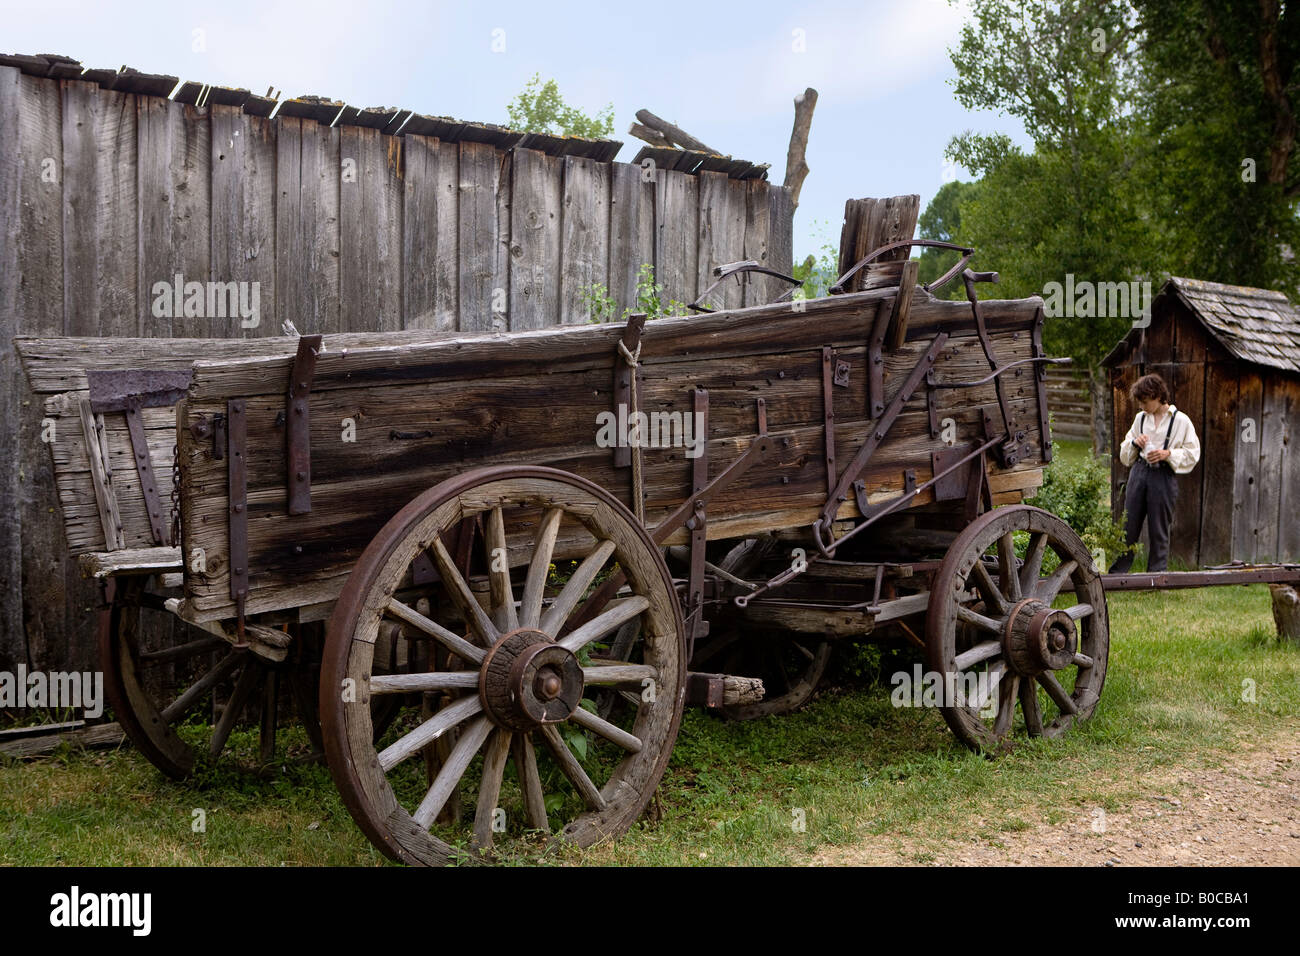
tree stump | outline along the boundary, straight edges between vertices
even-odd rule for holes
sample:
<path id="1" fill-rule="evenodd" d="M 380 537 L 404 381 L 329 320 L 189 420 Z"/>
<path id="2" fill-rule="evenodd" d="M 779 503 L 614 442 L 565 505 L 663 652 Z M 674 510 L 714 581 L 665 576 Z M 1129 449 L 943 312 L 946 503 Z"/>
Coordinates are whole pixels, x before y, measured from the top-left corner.
<path id="1" fill-rule="evenodd" d="M 1300 594 L 1294 585 L 1282 583 L 1274 583 L 1269 585 L 1271 593 L 1273 614 L 1279 638 L 1283 638 L 1300 643 Z"/>

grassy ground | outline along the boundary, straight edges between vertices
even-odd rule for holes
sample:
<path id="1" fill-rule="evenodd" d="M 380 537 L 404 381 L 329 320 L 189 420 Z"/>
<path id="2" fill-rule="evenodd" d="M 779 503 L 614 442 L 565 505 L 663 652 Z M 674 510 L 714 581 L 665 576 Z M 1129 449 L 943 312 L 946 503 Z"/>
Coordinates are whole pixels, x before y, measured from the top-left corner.
<path id="1" fill-rule="evenodd" d="M 960 749 L 936 711 L 892 708 L 887 674 L 912 664 L 907 649 L 886 655 L 877 681 L 833 682 L 804 712 L 745 724 L 728 723 L 701 712 L 688 712 L 653 814 L 615 844 L 583 852 L 565 851 L 548 858 L 560 863 L 743 865 L 804 862 L 821 849 L 852 844 L 866 834 L 889 834 L 908 846 L 919 863 L 953 840 L 997 840 L 1000 834 L 1120 806 L 1143 793 L 1143 775 L 1173 766 L 1211 766 L 1226 760 L 1242 742 L 1295 737 L 1300 727 L 1300 649 L 1275 642 L 1265 587 L 1118 595 L 1111 597 L 1112 648 L 1107 684 L 1096 717 L 1064 740 L 1029 742 L 995 762 Z M 222 768 L 185 783 L 166 781 L 136 752 L 66 753 L 30 763 L 0 766 L 0 864 L 372 865 L 384 862 L 352 823 L 322 765 L 290 764 L 272 777 Z M 250 756 L 256 745 L 251 734 L 236 740 Z M 196 811 L 203 811 L 205 831 L 195 833 Z M 1254 688 L 1254 702 L 1243 700 L 1243 686 Z"/>

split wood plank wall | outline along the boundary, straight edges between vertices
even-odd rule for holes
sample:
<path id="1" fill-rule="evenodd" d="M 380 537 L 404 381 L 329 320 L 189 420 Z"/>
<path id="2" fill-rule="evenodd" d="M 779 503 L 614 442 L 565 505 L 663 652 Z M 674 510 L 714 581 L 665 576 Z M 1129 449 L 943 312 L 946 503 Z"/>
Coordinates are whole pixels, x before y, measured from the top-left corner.
<path id="1" fill-rule="evenodd" d="M 28 390 L 11 342 L 14 335 L 107 335 L 205 338 L 278 335 L 286 318 L 302 333 L 412 329 L 515 330 L 589 321 L 588 286 L 604 285 L 620 308 L 634 306 L 638 267 L 651 264 L 665 299 L 688 302 L 711 283 L 714 265 L 749 258 L 786 273 L 792 266 L 792 206 L 786 189 L 761 179 L 657 169 L 647 178 L 639 166 L 567 154 L 564 140 L 548 137 L 545 149 L 503 148 L 486 142 L 382 133 L 380 129 L 294 116 L 257 116 L 263 101 L 204 105 L 108 88 L 84 79 L 40 77 L 0 65 L 0 458 L 4 463 L 0 492 L 0 668 L 93 669 L 96 593 L 67 557 L 49 455 L 41 440 L 41 405 Z M 259 325 L 243 330 L 237 320 L 153 315 L 153 286 L 180 273 L 185 281 L 258 282 Z M 788 286 L 759 276 L 745 287 L 730 281 L 709 300 L 718 309 L 764 303 Z"/>

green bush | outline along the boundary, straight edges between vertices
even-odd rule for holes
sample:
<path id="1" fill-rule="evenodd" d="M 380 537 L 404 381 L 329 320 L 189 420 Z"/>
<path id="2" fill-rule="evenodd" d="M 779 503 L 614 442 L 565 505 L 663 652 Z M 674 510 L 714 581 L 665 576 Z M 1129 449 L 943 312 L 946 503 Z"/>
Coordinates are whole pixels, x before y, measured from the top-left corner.
<path id="1" fill-rule="evenodd" d="M 1109 503 L 1110 479 L 1107 459 L 1086 454 L 1082 458 L 1065 456 L 1054 441 L 1052 463 L 1047 467 L 1043 484 L 1036 496 L 1027 503 L 1053 513 L 1070 525 L 1094 555 L 1100 550 L 1104 556 L 1100 563 L 1108 564 L 1127 551 L 1123 523 L 1112 520 Z"/>

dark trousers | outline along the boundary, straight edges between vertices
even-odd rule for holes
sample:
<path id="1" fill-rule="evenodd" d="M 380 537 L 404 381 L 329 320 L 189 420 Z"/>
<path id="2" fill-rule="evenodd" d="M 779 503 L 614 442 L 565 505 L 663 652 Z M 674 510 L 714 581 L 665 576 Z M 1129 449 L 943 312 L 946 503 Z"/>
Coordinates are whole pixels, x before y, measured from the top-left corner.
<path id="1" fill-rule="evenodd" d="M 1177 477 L 1171 468 L 1164 463 L 1152 468 L 1140 457 L 1130 469 L 1125 498 L 1126 522 L 1126 543 L 1131 547 L 1139 540 L 1144 519 L 1147 523 L 1150 548 L 1148 571 L 1167 571 L 1170 527 L 1178 492 Z M 1125 573 L 1130 570 L 1134 557 L 1131 551 L 1113 564 L 1110 573 Z"/>

